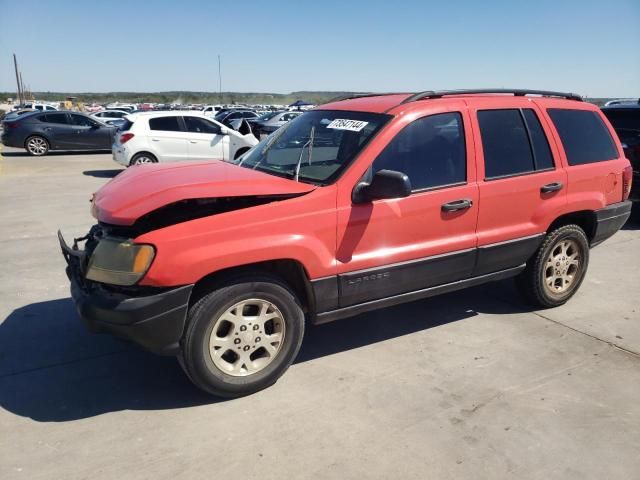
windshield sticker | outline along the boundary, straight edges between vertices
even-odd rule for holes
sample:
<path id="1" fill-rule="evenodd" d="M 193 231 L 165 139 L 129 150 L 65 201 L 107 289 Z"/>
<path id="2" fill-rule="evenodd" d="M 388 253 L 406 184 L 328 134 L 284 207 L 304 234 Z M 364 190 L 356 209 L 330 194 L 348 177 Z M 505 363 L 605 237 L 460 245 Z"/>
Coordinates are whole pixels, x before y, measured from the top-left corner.
<path id="1" fill-rule="evenodd" d="M 364 121 L 351 120 L 347 119 L 334 119 L 326 128 L 351 131 L 358 132 L 360 131 L 369 123 Z"/>

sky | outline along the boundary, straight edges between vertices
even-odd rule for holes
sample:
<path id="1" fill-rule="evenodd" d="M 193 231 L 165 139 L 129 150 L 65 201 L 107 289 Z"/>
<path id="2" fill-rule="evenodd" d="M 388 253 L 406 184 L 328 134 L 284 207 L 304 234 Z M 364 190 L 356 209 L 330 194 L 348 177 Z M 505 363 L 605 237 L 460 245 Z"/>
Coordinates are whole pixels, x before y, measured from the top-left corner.
<path id="1" fill-rule="evenodd" d="M 12 52 L 17 54 L 24 82 L 34 91 L 85 92 L 131 91 L 217 91 L 220 87 L 218 79 L 218 55 L 222 56 L 222 91 L 286 93 L 305 90 L 340 91 L 418 91 L 422 90 L 491 87 L 528 88 L 569 91 L 592 97 L 640 97 L 640 0 L 575 1 L 571 0 L 502 1 L 324 0 L 320 1 L 186 0 L 75 0 L 0 0 L 0 91 L 15 91 Z"/>

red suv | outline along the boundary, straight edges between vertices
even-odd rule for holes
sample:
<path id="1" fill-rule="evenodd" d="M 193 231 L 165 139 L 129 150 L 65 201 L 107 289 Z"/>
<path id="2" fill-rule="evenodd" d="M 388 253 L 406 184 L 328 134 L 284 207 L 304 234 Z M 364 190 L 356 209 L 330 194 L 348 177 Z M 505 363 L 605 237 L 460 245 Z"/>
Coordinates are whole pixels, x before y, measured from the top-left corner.
<path id="1" fill-rule="evenodd" d="M 590 248 L 614 234 L 630 215 L 631 167 L 611 126 L 598 108 L 572 94 L 522 90 L 472 90 L 362 96 L 331 103 L 307 112 L 284 126 L 233 163 L 219 162 L 137 166 L 120 174 L 94 195 L 91 211 L 99 222 L 70 248 L 59 235 L 73 294 L 80 316 L 94 331 L 106 331 L 130 339 L 153 352 L 175 355 L 194 384 L 213 394 L 230 397 L 248 394 L 273 384 L 292 363 L 301 345 L 306 322 L 319 324 L 380 308 L 513 276 L 527 299 L 539 308 L 561 305 L 577 291 L 586 274 Z"/>

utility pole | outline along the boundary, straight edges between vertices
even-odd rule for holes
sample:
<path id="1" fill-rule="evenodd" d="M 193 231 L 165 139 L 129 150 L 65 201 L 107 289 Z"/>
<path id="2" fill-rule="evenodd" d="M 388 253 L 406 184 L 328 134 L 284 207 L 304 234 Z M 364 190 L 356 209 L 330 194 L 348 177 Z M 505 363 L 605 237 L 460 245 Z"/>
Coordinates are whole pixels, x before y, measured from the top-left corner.
<path id="1" fill-rule="evenodd" d="M 218 60 L 219 80 L 219 103 L 222 103 L 222 86 L 221 67 L 221 57 L 219 53 L 218 56 Z"/>
<path id="2" fill-rule="evenodd" d="M 19 76 L 17 61 L 16 55 L 14 52 L 13 56 L 14 62 L 14 66 L 16 78 L 17 86 L 18 100 L 19 104 L 23 104 L 22 91 L 20 81 L 20 74 Z"/>
<path id="3" fill-rule="evenodd" d="M 19 78 L 22 94 L 23 98 L 23 102 L 27 100 L 26 90 L 25 89 L 23 81 L 21 72 L 19 72 Z"/>

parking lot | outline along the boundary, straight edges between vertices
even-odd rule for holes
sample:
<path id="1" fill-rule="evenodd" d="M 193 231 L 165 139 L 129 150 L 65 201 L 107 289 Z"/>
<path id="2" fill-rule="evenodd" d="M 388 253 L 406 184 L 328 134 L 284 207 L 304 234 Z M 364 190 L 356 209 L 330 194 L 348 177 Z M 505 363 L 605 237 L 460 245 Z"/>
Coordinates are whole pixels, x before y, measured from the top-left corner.
<path id="1" fill-rule="evenodd" d="M 0 280 L 0 479 L 127 478 L 136 473 L 141 478 L 301 478 L 447 478 L 636 479 L 640 468 L 640 254 L 640 225 L 628 224 L 614 237 L 592 251 L 589 272 L 579 292 L 567 305 L 553 310 L 532 311 L 523 304 L 508 280 L 308 329 L 298 360 L 276 385 L 257 394 L 236 400 L 220 401 L 202 394 L 186 379 L 175 359 L 155 356 L 109 336 L 92 335 L 79 323 L 72 303 L 56 236 L 58 227 L 69 237 L 83 235 L 91 224 L 88 199 L 92 193 L 121 170 L 108 153 L 58 154 L 34 159 L 21 150 L 3 147 L 0 158 L 0 260 L 4 272 Z"/>

